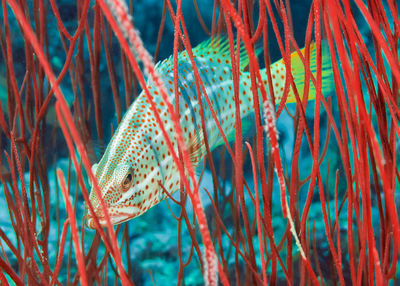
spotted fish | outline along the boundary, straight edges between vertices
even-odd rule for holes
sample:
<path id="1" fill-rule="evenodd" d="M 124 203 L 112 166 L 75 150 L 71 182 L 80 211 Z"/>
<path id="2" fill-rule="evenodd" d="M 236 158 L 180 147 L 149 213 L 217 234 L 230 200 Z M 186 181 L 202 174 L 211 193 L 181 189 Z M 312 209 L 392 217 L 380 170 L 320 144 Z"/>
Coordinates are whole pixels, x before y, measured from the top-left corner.
<path id="1" fill-rule="evenodd" d="M 166 197 L 165 191 L 172 193 L 179 189 L 180 183 L 179 173 L 164 140 L 144 92 L 142 92 L 130 107 L 119 125 L 99 163 L 93 165 L 92 170 L 96 178 L 113 224 L 118 224 L 141 215 Z M 194 59 L 218 120 L 229 141 L 234 140 L 235 104 L 229 47 L 229 43 L 226 38 L 217 38 L 202 43 L 193 49 Z M 197 97 L 195 79 L 191 62 L 185 50 L 178 55 L 178 75 L 180 118 L 185 143 L 195 168 L 205 155 L 203 132 L 201 124 L 200 109 Z M 248 64 L 249 60 L 243 46 L 241 50 L 240 69 L 239 100 L 242 119 L 254 112 L 250 73 L 243 70 Z M 151 80 L 147 80 L 147 86 L 167 131 L 175 147 L 177 146 L 173 124 L 165 104 Z M 282 98 L 286 77 L 286 70 L 283 60 L 279 60 L 270 66 L 275 98 L 278 104 Z M 223 143 L 209 107 L 203 99 L 206 132 L 211 151 Z M 173 104 L 175 99 L 174 91 L 173 62 L 172 56 L 156 66 L 162 78 Z M 304 68 L 297 53 L 291 55 L 291 71 L 301 97 L 304 84 Z M 330 76 L 332 72 L 329 57 L 323 55 L 322 62 L 323 92 L 329 92 L 332 86 Z M 90 199 L 101 225 L 105 225 L 104 213 L 94 188 L 91 190 Z M 316 50 L 314 45 L 311 45 L 310 66 L 312 72 L 316 73 Z M 86 214 L 86 225 L 91 228 L 95 227 L 92 215 Z M 315 88 L 311 83 L 309 91 L 309 99 L 315 98 Z M 265 68 L 261 73 L 264 85 L 267 85 L 267 76 Z M 287 102 L 295 102 L 294 92 L 290 91 Z"/>

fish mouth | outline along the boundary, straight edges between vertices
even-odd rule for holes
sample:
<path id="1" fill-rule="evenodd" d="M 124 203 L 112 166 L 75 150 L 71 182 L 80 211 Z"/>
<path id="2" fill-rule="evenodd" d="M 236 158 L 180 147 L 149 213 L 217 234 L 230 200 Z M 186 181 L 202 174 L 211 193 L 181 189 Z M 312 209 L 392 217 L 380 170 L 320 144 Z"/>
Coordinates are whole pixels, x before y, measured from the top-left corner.
<path id="1" fill-rule="evenodd" d="M 131 206 L 119 206 L 117 209 L 109 208 L 109 216 L 111 225 L 116 225 L 120 224 L 137 216 L 140 214 L 140 208 Z M 84 218 L 85 226 L 90 229 L 97 229 L 97 227 L 94 216 L 89 212 L 86 207 Z M 95 210 L 95 215 L 97 218 L 101 227 L 103 228 L 107 227 L 107 222 L 103 211 Z M 129 211 L 125 211 L 125 209 L 129 209 Z"/>

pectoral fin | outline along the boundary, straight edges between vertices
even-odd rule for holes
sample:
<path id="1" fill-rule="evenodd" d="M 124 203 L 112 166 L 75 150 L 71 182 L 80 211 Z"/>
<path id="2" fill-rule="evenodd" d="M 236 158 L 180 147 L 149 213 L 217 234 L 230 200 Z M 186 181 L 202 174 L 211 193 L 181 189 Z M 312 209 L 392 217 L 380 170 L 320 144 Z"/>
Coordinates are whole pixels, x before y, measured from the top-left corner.
<path id="1" fill-rule="evenodd" d="M 194 166 L 195 168 L 198 164 L 203 158 L 206 152 L 204 140 L 203 131 L 201 130 L 196 130 L 193 135 L 189 138 L 188 146 L 187 146 L 191 162 L 192 162 Z"/>

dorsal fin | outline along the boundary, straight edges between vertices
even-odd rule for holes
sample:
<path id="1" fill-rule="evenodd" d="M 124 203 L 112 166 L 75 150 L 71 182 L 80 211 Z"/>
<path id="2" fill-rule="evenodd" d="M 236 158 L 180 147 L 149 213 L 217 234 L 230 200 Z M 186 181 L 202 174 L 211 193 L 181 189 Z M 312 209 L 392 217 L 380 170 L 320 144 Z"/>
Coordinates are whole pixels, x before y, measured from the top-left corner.
<path id="1" fill-rule="evenodd" d="M 200 55 L 213 59 L 217 62 L 218 58 L 224 63 L 230 63 L 231 59 L 229 41 L 228 37 L 223 35 L 224 36 L 217 36 L 204 41 L 197 46 L 193 50 L 194 54 L 198 56 Z M 243 43 L 240 43 L 240 69 L 243 70 L 249 63 L 249 59 L 247 51 Z M 261 54 L 259 53 L 263 50 L 259 48 L 255 48 L 256 55 Z M 235 50 L 236 48 L 236 40 L 235 42 Z"/>
<path id="2" fill-rule="evenodd" d="M 223 35 L 224 36 L 216 36 L 202 42 L 193 49 L 193 55 L 197 58 L 203 58 L 208 59 L 211 63 L 218 64 L 218 63 L 230 65 L 231 59 L 229 41 L 228 37 Z M 173 58 L 171 55 L 170 57 L 161 62 L 156 65 L 156 68 L 161 71 L 164 72 L 172 71 L 173 67 Z M 248 54 L 243 43 L 241 43 L 240 48 L 240 69 L 243 70 L 249 63 L 249 59 Z M 178 54 L 178 62 L 190 61 L 186 50 Z M 261 53 L 262 49 L 256 47 L 255 52 L 257 56 Z M 236 40 L 235 45 L 236 47 Z"/>

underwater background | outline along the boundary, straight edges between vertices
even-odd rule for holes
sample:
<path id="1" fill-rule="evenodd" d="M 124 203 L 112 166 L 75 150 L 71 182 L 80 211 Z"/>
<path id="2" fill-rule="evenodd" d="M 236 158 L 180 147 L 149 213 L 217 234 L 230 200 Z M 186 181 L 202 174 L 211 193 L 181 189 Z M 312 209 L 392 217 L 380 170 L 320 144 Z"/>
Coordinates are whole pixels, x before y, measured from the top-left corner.
<path id="1" fill-rule="evenodd" d="M 306 36 L 309 19 L 314 19 L 313 4 L 327 10 L 329 5 L 337 5 L 354 18 L 353 29 L 358 30 L 357 39 L 365 44 L 371 63 L 361 51 L 361 60 L 350 59 L 353 67 L 359 65 L 360 70 L 347 68 L 338 55 L 336 89 L 340 86 L 348 102 L 341 102 L 336 92 L 323 95 L 327 103 L 318 116 L 319 177 L 315 179 L 315 162 L 307 137 L 315 139 L 315 101 L 310 100 L 302 112 L 296 103 L 287 104 L 276 119 L 279 148 L 287 192 L 296 229 L 315 277 L 305 265 L 291 232 L 287 218 L 282 216 L 280 186 L 268 137 L 264 136 L 262 142 L 264 154 L 259 156 L 256 135 L 257 125 L 254 116 L 242 122 L 247 131 L 242 141 L 231 144 L 232 148 L 243 147 L 242 175 L 249 190 L 238 194 L 233 160 L 225 146 L 218 147 L 199 170 L 200 197 L 217 256 L 231 285 L 310 285 L 317 281 L 325 285 L 384 283 L 395 286 L 400 284 L 398 225 L 400 207 L 399 146 L 399 77 L 398 39 L 399 31 L 398 3 L 366 1 L 269 1 L 275 20 L 268 15 L 262 35 L 255 44 L 264 48 L 263 40 L 268 44 L 257 60 L 263 69 L 267 58 L 272 63 L 283 58 L 275 32 L 280 33 L 283 41 L 287 32 L 281 17 L 290 18 L 290 31 L 300 49 L 312 40 Z M 85 228 L 83 219 L 85 206 L 80 175 L 89 191 L 89 184 L 78 147 L 74 147 L 80 166 L 74 167 L 64 133 L 60 127 L 60 115 L 47 73 L 43 70 L 15 7 L 19 7 L 34 31 L 55 75 L 63 74 L 59 84 L 91 163 L 98 162 L 124 113 L 142 89 L 100 5 L 95 1 L 3 1 L 1 16 L 0 91 L 1 115 L 0 144 L 1 148 L 0 225 L 0 284 L 61 285 L 82 284 L 77 255 L 73 242 L 71 222 L 61 190 L 57 169 L 64 173 L 75 216 L 88 284 L 124 284 L 117 266 L 97 231 Z M 201 285 L 205 283 L 204 246 L 191 201 L 187 198 L 182 207 L 170 198 L 138 217 L 115 227 L 123 266 L 130 280 L 136 285 Z M 173 54 L 175 28 L 168 9 L 177 10 L 177 3 L 157 0 L 127 1 L 133 24 L 145 46 L 156 62 L 169 58 Z M 182 1 L 181 9 L 191 45 L 195 46 L 215 35 L 226 35 L 226 25 L 232 25 L 236 36 L 238 30 L 236 21 L 227 22 L 221 11 L 227 4 L 209 0 Z M 246 6 L 248 16 L 244 16 L 243 1 L 233 1 L 240 19 L 250 19 L 253 35 L 267 6 L 263 1 L 249 1 Z M 338 79 L 347 84 L 352 72 L 361 78 L 359 89 L 364 99 L 350 100 L 352 90 L 350 85 L 339 85 Z M 268 184 L 263 185 L 259 170 L 254 177 L 253 162 L 244 142 L 252 145 L 258 165 L 261 157 Z M 346 111 L 357 118 L 364 106 L 367 110 L 372 128 L 358 132 L 358 126 L 365 126 L 361 117 L 353 122 L 344 119 Z M 259 189 L 260 209 L 263 220 L 261 245 L 256 218 L 255 187 Z M 373 29 L 361 10 L 361 5 L 366 5 L 377 24 Z M 303 113 L 309 127 L 307 136 L 297 134 Z M 390 42 L 390 51 L 397 66 L 387 58 L 387 50 L 380 48 L 383 42 Z M 49 98 L 44 117 L 39 119 L 39 110 Z M 73 39 L 82 17 L 86 18 L 79 35 Z M 384 96 L 384 84 L 392 96 L 391 102 Z M 381 74 L 365 67 L 376 63 Z M 353 193 L 352 207 L 348 209 L 349 192 Z M 347 41 L 344 50 L 355 56 Z M 178 201 L 184 197 L 177 191 L 173 196 Z M 306 234 L 300 231 L 306 216 Z M 381 168 L 378 160 L 386 157 Z M 382 39 L 376 35 L 376 30 L 381 31 Z M 326 198 L 321 204 L 321 191 Z M 304 207 L 310 208 L 304 217 Z M 337 133 L 343 141 L 338 144 Z M 329 211 L 326 216 L 321 205 Z M 353 110 L 350 103 L 358 105 Z M 74 47 L 68 55 L 72 42 Z M 271 243 L 270 229 L 274 239 Z"/>

